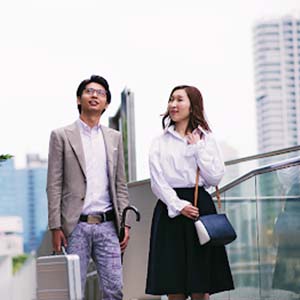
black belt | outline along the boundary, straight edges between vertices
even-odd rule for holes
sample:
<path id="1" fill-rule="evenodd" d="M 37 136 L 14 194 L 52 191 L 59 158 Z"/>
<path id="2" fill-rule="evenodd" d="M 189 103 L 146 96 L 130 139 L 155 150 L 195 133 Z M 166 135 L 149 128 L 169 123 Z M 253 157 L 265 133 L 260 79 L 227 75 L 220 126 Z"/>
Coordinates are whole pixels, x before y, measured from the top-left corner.
<path id="1" fill-rule="evenodd" d="M 114 215 L 114 210 L 109 210 L 109 211 L 102 213 L 94 213 L 87 215 L 80 215 L 79 221 L 82 222 L 86 222 L 90 224 L 97 224 L 105 222 L 114 220 L 115 214 Z"/>

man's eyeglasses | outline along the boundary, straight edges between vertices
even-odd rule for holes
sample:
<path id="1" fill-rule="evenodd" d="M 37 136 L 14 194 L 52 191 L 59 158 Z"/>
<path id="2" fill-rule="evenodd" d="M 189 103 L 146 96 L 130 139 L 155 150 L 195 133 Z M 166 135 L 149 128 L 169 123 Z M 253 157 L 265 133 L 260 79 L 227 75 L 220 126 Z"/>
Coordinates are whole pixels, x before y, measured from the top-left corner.
<path id="1" fill-rule="evenodd" d="M 96 91 L 97 96 L 100 97 L 105 97 L 107 95 L 106 91 L 102 89 L 87 88 L 85 89 L 86 91 L 89 95 L 93 95 Z"/>

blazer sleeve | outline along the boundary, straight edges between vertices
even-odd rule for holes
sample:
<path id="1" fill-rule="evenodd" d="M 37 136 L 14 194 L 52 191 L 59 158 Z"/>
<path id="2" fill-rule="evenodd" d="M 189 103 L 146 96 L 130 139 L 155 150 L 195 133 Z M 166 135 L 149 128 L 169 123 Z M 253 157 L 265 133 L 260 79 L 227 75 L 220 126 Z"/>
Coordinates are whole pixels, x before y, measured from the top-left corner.
<path id="1" fill-rule="evenodd" d="M 52 131 L 50 138 L 48 158 L 47 185 L 46 189 L 47 193 L 48 203 L 48 225 L 49 229 L 52 229 L 61 227 L 61 203 L 62 195 L 63 173 L 63 142 L 59 135 L 57 131 Z"/>
<path id="2" fill-rule="evenodd" d="M 119 133 L 118 148 L 117 167 L 115 184 L 117 199 L 118 207 L 120 219 L 121 219 L 122 213 L 125 207 L 129 205 L 129 199 L 127 186 L 125 169 L 124 156 L 124 152 L 122 139 L 122 135 L 120 134 Z"/>

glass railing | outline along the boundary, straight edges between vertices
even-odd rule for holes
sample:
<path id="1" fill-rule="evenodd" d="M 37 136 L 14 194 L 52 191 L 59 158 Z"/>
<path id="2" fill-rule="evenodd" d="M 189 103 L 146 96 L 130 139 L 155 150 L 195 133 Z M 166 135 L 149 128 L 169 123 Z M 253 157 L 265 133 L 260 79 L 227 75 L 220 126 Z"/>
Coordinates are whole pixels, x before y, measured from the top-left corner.
<path id="1" fill-rule="evenodd" d="M 300 299 L 300 156 L 296 158 L 258 168 L 225 186 L 221 190 L 223 207 L 237 232 L 238 239 L 227 247 L 228 253 L 236 290 L 211 296 L 211 299 L 243 299 L 247 300 L 266 299 L 281 300 Z"/>

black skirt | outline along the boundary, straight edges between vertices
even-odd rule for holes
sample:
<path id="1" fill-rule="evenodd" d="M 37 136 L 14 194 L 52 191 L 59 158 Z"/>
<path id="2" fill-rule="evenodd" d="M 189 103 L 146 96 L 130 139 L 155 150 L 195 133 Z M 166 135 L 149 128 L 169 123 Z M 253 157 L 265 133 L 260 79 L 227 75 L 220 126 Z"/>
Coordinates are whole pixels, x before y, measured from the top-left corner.
<path id="1" fill-rule="evenodd" d="M 181 215 L 174 218 L 169 218 L 166 205 L 162 201 L 158 200 L 153 217 L 151 231 L 146 290 L 147 294 L 157 295 L 180 294 L 190 295 L 193 293 L 207 293 L 211 294 L 223 291 L 234 289 L 231 272 L 225 248 L 224 246 L 212 246 L 208 245 L 200 246 L 193 220 Z M 216 211 L 212 198 L 209 194 L 203 187 L 199 187 L 199 193 L 198 204 L 200 215 L 205 215 L 215 213 Z M 179 198 L 187 200 L 193 204 L 194 188 L 176 188 L 175 190 Z"/>

